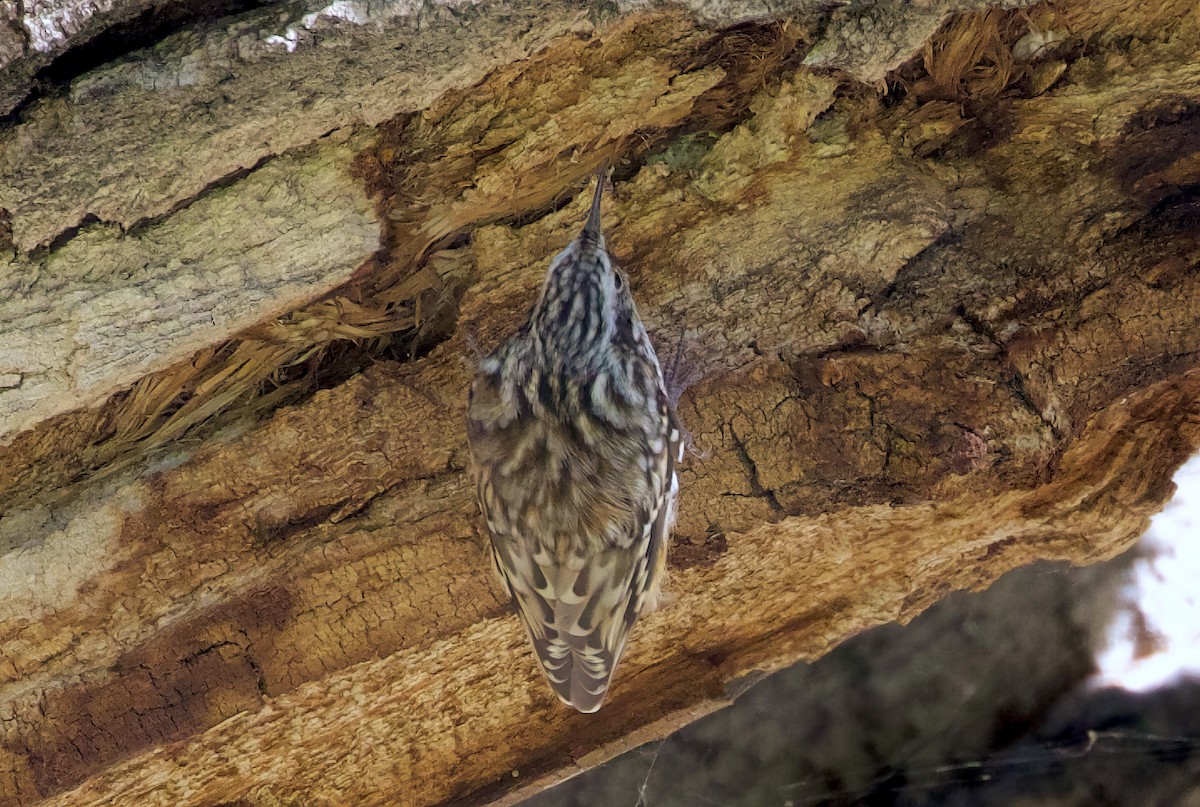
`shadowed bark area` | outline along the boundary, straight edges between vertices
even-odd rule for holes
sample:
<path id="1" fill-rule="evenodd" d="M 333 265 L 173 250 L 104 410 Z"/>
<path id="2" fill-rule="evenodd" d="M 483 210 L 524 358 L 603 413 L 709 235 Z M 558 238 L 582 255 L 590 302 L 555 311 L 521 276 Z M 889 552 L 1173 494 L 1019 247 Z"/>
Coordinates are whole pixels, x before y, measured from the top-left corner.
<path id="1" fill-rule="evenodd" d="M 786 20 L 732 3 L 721 20 L 678 6 L 605 15 L 533 3 L 439 11 L 424 28 L 407 19 L 315 18 L 292 38 L 248 25 L 261 9 L 187 33 L 74 79 L 68 93 L 32 103 L 0 130 L 1 183 L 0 428 L 0 804 L 509 803 L 720 706 L 747 676 L 820 655 L 866 627 L 910 619 L 954 589 L 982 589 L 1006 571 L 1042 558 L 1086 564 L 1126 550 L 1170 495 L 1170 475 L 1200 443 L 1200 208 L 1200 22 L 1189 2 L 1063 2 L 1013 8 L 961 3 L 797 6 Z M 552 256 L 574 235 L 587 201 L 586 178 L 604 161 L 616 166 L 603 212 L 607 237 L 660 351 L 690 383 L 678 406 L 695 446 L 685 464 L 669 586 L 678 602 L 640 622 L 607 705 L 596 715 L 569 714 L 549 693 L 492 574 L 466 468 L 463 409 L 477 344 L 491 350 L 522 321 Z M 334 56 L 352 61 L 337 92 L 309 87 Z M 147 78 L 148 65 L 196 80 L 163 88 Z M 89 169 L 99 141 L 123 145 Z"/>

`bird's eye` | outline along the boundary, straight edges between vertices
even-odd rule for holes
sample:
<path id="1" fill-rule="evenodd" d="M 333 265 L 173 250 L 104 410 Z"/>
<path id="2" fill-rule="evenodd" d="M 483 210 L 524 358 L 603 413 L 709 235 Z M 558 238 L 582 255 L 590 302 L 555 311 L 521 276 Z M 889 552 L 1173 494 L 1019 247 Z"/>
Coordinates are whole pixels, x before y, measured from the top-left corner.
<path id="1" fill-rule="evenodd" d="M 621 275 L 618 272 L 615 276 L 615 284 L 616 288 L 621 288 L 623 285 L 623 280 Z"/>

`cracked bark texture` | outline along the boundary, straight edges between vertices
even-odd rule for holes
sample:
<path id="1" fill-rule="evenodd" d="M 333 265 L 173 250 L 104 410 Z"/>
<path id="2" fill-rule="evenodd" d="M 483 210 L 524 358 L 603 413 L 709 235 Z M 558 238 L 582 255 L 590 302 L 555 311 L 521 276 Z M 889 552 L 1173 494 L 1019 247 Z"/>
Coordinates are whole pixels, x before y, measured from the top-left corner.
<path id="1" fill-rule="evenodd" d="M 0 138 L 0 804 L 507 804 L 718 707 L 756 673 L 818 656 L 869 626 L 910 619 L 954 589 L 982 589 L 1006 571 L 1042 558 L 1085 564 L 1127 549 L 1170 495 L 1170 473 L 1200 444 L 1200 239 L 1200 29 L 1193 2 L 828 3 L 510 3 L 269 5 L 214 20 L 176 3 L 172 25 L 118 30 L 129 52 L 40 90 L 25 88 Z M 669 587 L 679 601 L 640 624 L 609 703 L 593 717 L 564 712 L 543 684 L 491 573 L 467 475 L 462 413 L 475 342 L 490 350 L 521 321 L 548 263 L 580 223 L 589 174 L 604 161 L 617 166 L 605 226 L 662 356 L 676 355 L 691 383 L 679 405 L 696 447 L 686 463 Z M 149 6 L 111 2 L 95 25 L 117 27 Z M 65 60 L 98 34 L 59 45 Z"/>

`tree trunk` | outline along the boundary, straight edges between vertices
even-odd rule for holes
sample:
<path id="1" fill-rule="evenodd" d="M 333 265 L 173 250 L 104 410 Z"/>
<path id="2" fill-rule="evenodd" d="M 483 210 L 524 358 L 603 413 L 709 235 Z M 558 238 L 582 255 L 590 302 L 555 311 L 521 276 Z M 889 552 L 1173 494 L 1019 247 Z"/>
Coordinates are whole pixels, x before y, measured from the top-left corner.
<path id="1" fill-rule="evenodd" d="M 1200 19 L 1191 0 L 1062 0 L 1035 5 L 960 0 L 768 3 L 478 3 L 275 5 L 224 3 L 220 20 L 185 0 L 118 0 L 96 5 L 60 2 L 24 12 L 0 5 L 0 61 L 11 115 L 0 123 L 0 766 L 0 804 L 507 804 L 719 707 L 761 672 L 822 655 L 848 636 L 882 622 L 907 621 L 952 590 L 984 588 L 1007 570 L 1044 557 L 1086 564 L 1126 550 L 1171 493 L 1170 474 L 1200 443 Z M 490 351 L 523 320 L 550 260 L 578 228 L 596 167 L 616 166 L 603 211 L 609 246 L 624 269 L 660 353 L 689 384 L 678 409 L 695 442 L 685 466 L 668 586 L 677 602 L 639 622 L 608 702 L 596 716 L 571 713 L 554 699 L 492 574 L 468 476 L 463 411 L 477 346 Z"/>

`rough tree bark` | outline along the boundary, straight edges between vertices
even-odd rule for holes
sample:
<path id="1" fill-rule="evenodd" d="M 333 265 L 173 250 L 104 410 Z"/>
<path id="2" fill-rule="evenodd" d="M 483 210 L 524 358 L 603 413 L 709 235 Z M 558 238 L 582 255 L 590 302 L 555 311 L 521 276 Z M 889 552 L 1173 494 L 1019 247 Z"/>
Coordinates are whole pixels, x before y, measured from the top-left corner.
<path id="1" fill-rule="evenodd" d="M 506 804 L 719 706 L 760 672 L 820 655 L 857 630 L 913 616 L 953 589 L 984 587 L 1007 570 L 1043 557 L 1085 564 L 1127 549 L 1171 493 L 1170 474 L 1200 442 L 1200 239 L 1200 20 L 1191 0 L 1057 0 L 1034 5 L 979 2 L 606 3 L 232 4 L 214 21 L 180 0 L 0 5 L 0 69 L 7 70 L 0 152 L 0 804 Z M 462 412 L 474 341 L 490 349 L 521 320 L 549 260 L 579 224 L 588 176 L 605 160 L 618 166 L 604 212 L 610 240 L 664 356 L 676 355 L 693 381 L 679 407 L 696 445 L 686 465 L 670 584 L 679 601 L 640 624 L 609 703 L 594 717 L 564 711 L 539 678 L 518 625 L 492 580 L 467 478 Z M 96 42 L 139 48 L 80 73 L 70 59 L 106 53 Z"/>

